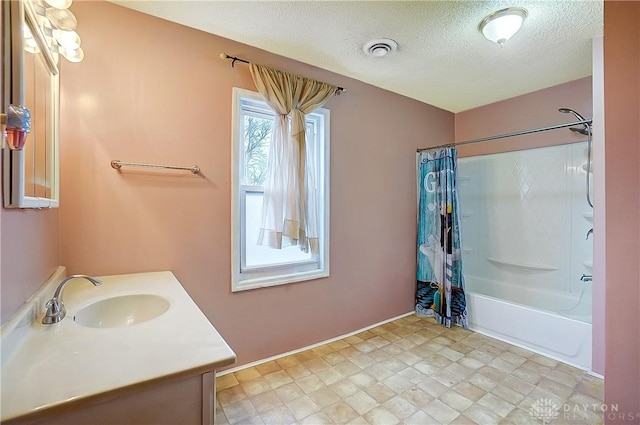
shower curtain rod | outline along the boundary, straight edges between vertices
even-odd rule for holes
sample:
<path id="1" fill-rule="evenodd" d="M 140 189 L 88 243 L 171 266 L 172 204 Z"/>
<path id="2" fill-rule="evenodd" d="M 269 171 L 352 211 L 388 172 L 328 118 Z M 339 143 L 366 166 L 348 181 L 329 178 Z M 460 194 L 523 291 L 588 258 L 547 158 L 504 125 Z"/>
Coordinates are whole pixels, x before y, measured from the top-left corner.
<path id="1" fill-rule="evenodd" d="M 456 146 L 488 141 L 510 137 L 524 135 L 539 132 L 563 128 L 572 126 L 585 124 L 590 126 L 592 123 L 592 119 L 587 119 L 569 123 L 561 124 L 545 127 L 531 129 L 515 132 L 493 136 L 452 143 L 430 147 L 417 149 L 417 152 L 427 151 L 430 150 L 447 147 L 452 147 Z"/>
<path id="2" fill-rule="evenodd" d="M 231 62 L 233 68 L 235 66 L 235 62 L 241 62 L 246 64 L 250 64 L 251 62 L 247 60 L 243 59 L 233 56 L 231 56 L 225 53 L 221 53 L 220 56 L 223 59 L 229 59 L 233 62 Z M 337 86 L 336 89 L 335 94 L 338 95 L 342 93 L 346 93 L 347 91 L 345 88 Z"/>

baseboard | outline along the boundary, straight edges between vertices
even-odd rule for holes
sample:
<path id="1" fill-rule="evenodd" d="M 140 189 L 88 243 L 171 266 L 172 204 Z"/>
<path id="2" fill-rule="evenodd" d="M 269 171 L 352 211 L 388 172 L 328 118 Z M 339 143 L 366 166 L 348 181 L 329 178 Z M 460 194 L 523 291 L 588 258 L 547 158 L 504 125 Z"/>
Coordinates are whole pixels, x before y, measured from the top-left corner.
<path id="1" fill-rule="evenodd" d="M 332 338 L 297 349 L 263 359 L 252 362 L 218 372 L 216 372 L 216 376 L 222 376 L 265 363 L 302 352 L 349 337 L 368 330 L 385 324 L 414 314 L 414 310 L 400 315 L 374 324 L 343 335 Z"/>
<path id="2" fill-rule="evenodd" d="M 592 371 L 588 371 L 587 374 L 593 376 L 602 380 L 606 379 L 605 378 L 604 376 L 598 373 Z"/>

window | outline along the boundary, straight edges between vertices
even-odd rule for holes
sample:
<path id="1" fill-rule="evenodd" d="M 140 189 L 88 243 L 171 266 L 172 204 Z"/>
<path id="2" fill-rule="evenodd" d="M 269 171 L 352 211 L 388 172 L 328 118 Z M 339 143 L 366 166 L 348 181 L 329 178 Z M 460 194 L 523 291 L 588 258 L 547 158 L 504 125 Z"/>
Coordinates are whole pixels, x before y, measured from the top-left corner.
<path id="1" fill-rule="evenodd" d="M 305 253 L 296 246 L 275 249 L 257 244 L 262 208 L 262 204 L 271 137 L 275 114 L 259 93 L 237 88 L 233 88 L 232 185 L 232 292 L 320 278 L 329 276 L 329 110 L 320 108 L 306 116 L 307 147 L 313 168 L 317 189 L 320 249 L 318 254 Z"/>

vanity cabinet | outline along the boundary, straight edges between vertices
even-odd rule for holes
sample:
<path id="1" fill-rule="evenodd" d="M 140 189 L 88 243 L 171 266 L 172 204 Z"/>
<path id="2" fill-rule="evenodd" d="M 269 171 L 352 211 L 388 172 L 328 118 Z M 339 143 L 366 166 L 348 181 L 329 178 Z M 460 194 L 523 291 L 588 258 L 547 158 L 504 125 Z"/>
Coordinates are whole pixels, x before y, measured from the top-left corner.
<path id="1" fill-rule="evenodd" d="M 9 425 L 155 425 L 213 425 L 215 414 L 215 375 L 213 371 L 204 374 L 171 379 L 142 385 L 129 389 L 122 389 L 77 403 L 70 402 L 58 407 L 54 407 L 5 423 Z"/>
<path id="2" fill-rule="evenodd" d="M 83 279 L 70 280 L 64 287 L 65 318 L 54 324 L 42 324 L 43 305 L 51 298 L 67 273 L 60 271 L 37 293 L 18 315 L 3 326 L 1 337 L 2 352 L 0 421 L 4 425 L 30 424 L 127 425 L 212 425 L 215 417 L 215 371 L 235 363 L 236 355 L 170 271 L 106 276 L 96 276 L 103 284 L 94 287 Z M 135 311 L 119 308 L 102 309 L 96 313 L 100 324 L 79 320 L 80 313 L 116 300 L 126 299 L 132 296 L 137 296 Z M 137 322 L 110 320 L 116 317 L 135 318 L 136 311 L 146 311 L 143 304 L 154 297 L 165 298 L 170 307 L 154 317 L 141 316 Z"/>

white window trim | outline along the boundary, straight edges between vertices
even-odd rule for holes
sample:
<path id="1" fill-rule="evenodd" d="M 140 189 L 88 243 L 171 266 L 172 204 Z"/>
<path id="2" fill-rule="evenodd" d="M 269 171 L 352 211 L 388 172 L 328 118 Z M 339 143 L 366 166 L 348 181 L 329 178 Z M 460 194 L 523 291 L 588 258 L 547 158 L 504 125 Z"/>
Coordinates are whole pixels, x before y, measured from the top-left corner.
<path id="1" fill-rule="evenodd" d="M 246 274 L 241 272 L 241 240 L 240 223 L 242 210 L 240 193 L 239 166 L 242 153 L 240 147 L 240 121 L 242 109 L 241 99 L 246 98 L 264 102 L 263 98 L 259 93 L 234 87 L 233 91 L 232 132 L 232 158 L 231 171 L 232 175 L 231 200 L 231 262 L 232 268 L 231 291 L 236 292 L 328 277 L 330 273 L 329 262 L 330 252 L 330 113 L 328 109 L 320 108 L 312 113 L 324 116 L 324 126 L 317 126 L 324 141 L 324 154 L 320 161 L 319 166 L 324 169 L 323 180 L 318 196 L 318 200 L 324 200 L 319 207 L 319 219 L 320 252 L 318 260 L 318 267 L 308 270 L 309 263 L 297 263 L 293 266 L 281 265 L 264 267 Z"/>

